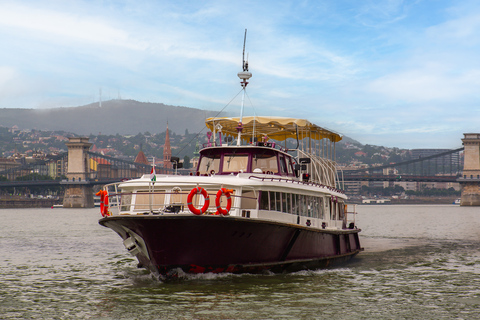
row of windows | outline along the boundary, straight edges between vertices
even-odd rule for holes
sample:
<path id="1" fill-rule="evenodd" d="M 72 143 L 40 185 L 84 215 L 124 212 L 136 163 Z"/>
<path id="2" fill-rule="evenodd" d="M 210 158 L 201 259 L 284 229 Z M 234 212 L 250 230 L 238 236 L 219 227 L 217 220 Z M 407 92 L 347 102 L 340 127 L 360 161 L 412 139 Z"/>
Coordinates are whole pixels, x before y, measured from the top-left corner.
<path id="1" fill-rule="evenodd" d="M 344 204 L 331 201 L 330 197 L 324 197 L 269 191 L 260 191 L 259 209 L 264 210 L 280 212 L 312 218 L 339 220 L 343 219 L 344 215 Z M 170 201 L 165 204 L 166 196 L 169 192 L 165 190 L 160 190 L 152 194 L 147 191 L 136 191 L 135 210 L 165 209 L 169 205 L 181 205 L 186 207 L 188 193 L 184 192 L 174 192 L 170 194 Z M 241 202 L 240 209 L 255 209 L 258 202 L 254 190 L 244 191 L 241 197 Z M 130 211 L 132 203 L 132 194 L 123 194 L 121 198 L 121 211 Z M 192 202 L 197 207 L 203 204 L 201 196 L 195 196 Z M 211 200 L 209 210 L 216 211 L 215 201 Z M 223 208 L 226 207 L 226 197 L 222 197 L 220 204 Z M 210 195 L 214 195 L 216 190 L 207 190 Z"/>
<path id="2" fill-rule="evenodd" d="M 475 177 L 472 175 L 470 175 L 470 179 L 473 179 Z M 477 179 L 480 178 L 480 175 L 477 175 L 476 177 Z M 467 178 L 467 175 L 462 176 L 465 178 Z"/>
<path id="3" fill-rule="evenodd" d="M 337 214 L 338 212 L 338 219 L 343 219 L 344 215 L 344 208 L 342 203 L 333 202 L 328 198 L 298 194 L 293 194 L 280 192 L 266 191 L 261 191 L 259 210 L 265 210 L 276 211 L 314 218 L 325 219 L 336 219 Z"/>
<path id="4" fill-rule="evenodd" d="M 227 153 L 222 155 L 220 154 L 208 154 L 202 156 L 198 170 L 200 174 L 222 173 L 233 172 L 247 172 L 280 173 L 284 175 L 293 175 L 293 169 L 291 159 L 287 158 L 282 154 L 271 152 L 267 152 L 262 154 L 251 154 Z"/>

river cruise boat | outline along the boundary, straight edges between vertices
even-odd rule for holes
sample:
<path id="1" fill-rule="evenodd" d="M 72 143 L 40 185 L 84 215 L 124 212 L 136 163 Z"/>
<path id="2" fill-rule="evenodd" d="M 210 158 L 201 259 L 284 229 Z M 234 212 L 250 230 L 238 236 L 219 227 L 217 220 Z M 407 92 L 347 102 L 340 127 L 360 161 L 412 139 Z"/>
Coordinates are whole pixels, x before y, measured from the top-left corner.
<path id="1" fill-rule="evenodd" d="M 327 267 L 333 262 L 344 261 L 362 251 L 358 235 L 360 231 L 355 224 L 355 215 L 348 212 L 345 202 L 347 198 L 340 187 L 340 181 L 332 155 L 334 150 L 333 144 L 342 138 L 337 134 L 319 127 L 305 120 L 273 117 L 248 117 L 243 119 L 241 139 L 245 144 L 221 144 L 215 140 L 207 144 L 200 152 L 199 164 L 193 175 L 145 175 L 141 178 L 108 185 L 103 188 L 118 205 L 103 208 L 105 215 L 98 223 L 112 229 L 120 235 L 127 250 L 138 259 L 140 265 L 163 277 L 177 274 L 180 270 L 187 273 L 228 272 L 238 273 L 243 272 L 255 273 L 268 270 L 276 272 Z M 237 136 L 240 118 L 210 118 L 205 123 L 216 135 L 219 128 L 224 136 Z M 297 139 L 304 149 L 288 150 L 276 143 L 289 138 Z M 266 137 L 271 138 L 278 142 L 271 142 Z M 252 142 L 256 136 L 259 142 Z"/>
<path id="2" fill-rule="evenodd" d="M 347 197 L 342 190 L 342 182 L 336 169 L 335 156 L 335 143 L 341 140 L 341 135 L 305 120 L 279 117 L 243 117 L 243 104 L 239 118 L 210 118 L 206 120 L 209 140 L 200 151 L 198 167 L 189 175 L 163 174 L 147 174 L 137 179 L 106 185 L 100 194 L 104 201 L 100 224 L 113 230 L 121 237 L 127 250 L 138 259 L 139 264 L 161 278 L 175 277 L 184 273 L 242 273 L 285 272 L 326 267 L 334 263 L 348 260 L 363 250 L 360 243 L 354 214 L 350 214 L 346 204 Z M 251 75 L 244 61 L 244 70 L 238 74 L 244 91 Z M 293 141 L 294 148 L 287 150 L 287 141 Z M 113 201 L 116 205 L 104 204 Z"/>

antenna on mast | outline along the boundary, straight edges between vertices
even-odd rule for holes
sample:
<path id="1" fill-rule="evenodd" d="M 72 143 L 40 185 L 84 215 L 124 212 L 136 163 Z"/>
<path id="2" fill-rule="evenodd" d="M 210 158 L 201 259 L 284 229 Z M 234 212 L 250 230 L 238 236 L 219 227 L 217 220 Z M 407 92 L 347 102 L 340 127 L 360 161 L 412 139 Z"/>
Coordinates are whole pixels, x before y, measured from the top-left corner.
<path id="1" fill-rule="evenodd" d="M 247 57 L 247 63 L 245 60 L 245 47 L 246 41 L 247 29 L 245 29 L 244 42 L 243 48 L 242 63 L 243 72 L 248 71 L 248 54 Z"/>
<path id="2" fill-rule="evenodd" d="M 246 85 L 247 86 L 248 85 L 248 81 L 252 76 L 252 72 L 251 74 L 248 70 L 248 61 L 245 61 L 245 47 L 246 41 L 247 29 L 245 29 L 244 41 L 242 59 L 242 67 L 243 71 L 238 73 L 238 77 L 243 81 L 240 82 L 243 89 L 242 103 L 241 107 L 240 118 L 237 129 L 238 133 L 237 141 L 237 145 L 241 145 L 241 133 L 243 129 L 242 121 L 243 119 L 244 102 Z"/>
<path id="3" fill-rule="evenodd" d="M 245 49 L 246 41 L 247 29 L 245 29 L 244 42 L 243 46 L 242 63 L 242 70 L 244 71 L 237 73 L 238 77 L 242 80 L 241 82 L 241 86 L 242 86 L 244 90 L 246 86 L 247 86 L 248 82 L 247 80 L 252 77 L 252 72 L 251 74 L 248 70 L 248 53 L 247 56 L 247 62 L 245 59 Z"/>

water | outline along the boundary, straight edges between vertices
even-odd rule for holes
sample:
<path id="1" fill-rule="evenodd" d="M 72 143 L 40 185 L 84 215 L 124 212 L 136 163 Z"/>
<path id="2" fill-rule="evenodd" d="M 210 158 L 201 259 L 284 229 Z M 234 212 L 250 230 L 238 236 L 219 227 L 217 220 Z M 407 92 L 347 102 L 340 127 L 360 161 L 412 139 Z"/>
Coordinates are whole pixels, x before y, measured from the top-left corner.
<path id="1" fill-rule="evenodd" d="M 433 206 L 370 205 L 358 207 L 357 223 L 362 227 L 361 240 L 365 250 L 350 263 L 340 268 L 278 275 L 205 275 L 188 277 L 175 282 L 163 283 L 156 280 L 146 271 L 136 268 L 136 261 L 125 250 L 118 235 L 96 223 L 100 217 L 98 209 L 0 209 L 0 318 L 5 319 L 340 319 L 471 319 L 479 317 L 480 303 L 480 208 L 468 208 L 451 205 Z"/>

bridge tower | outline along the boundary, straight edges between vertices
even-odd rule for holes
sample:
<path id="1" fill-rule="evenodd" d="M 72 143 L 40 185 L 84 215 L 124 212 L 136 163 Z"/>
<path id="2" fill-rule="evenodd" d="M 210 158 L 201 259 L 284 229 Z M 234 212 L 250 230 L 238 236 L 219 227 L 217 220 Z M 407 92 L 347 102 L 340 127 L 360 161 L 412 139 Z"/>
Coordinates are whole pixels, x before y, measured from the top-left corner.
<path id="1" fill-rule="evenodd" d="M 93 189 L 88 178 L 89 170 L 89 160 L 87 152 L 92 145 L 89 141 L 89 137 L 74 137 L 69 139 L 69 142 L 65 144 L 68 148 L 68 158 L 67 181 L 62 182 L 65 186 L 65 190 L 63 206 L 65 208 L 94 208 L 93 195 Z"/>
<path id="2" fill-rule="evenodd" d="M 458 180 L 461 186 L 461 206 L 480 206 L 480 133 L 464 133 L 464 139 L 462 139 L 464 147 L 464 164 L 463 175 Z"/>

